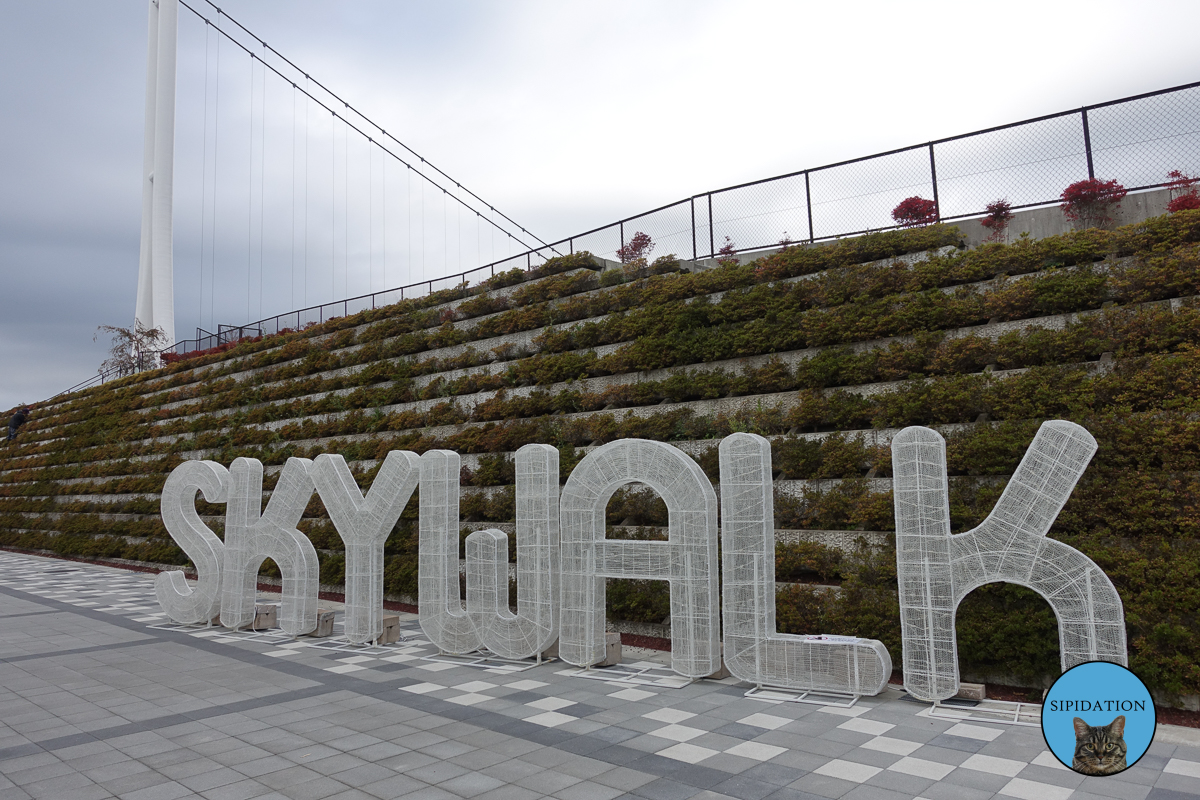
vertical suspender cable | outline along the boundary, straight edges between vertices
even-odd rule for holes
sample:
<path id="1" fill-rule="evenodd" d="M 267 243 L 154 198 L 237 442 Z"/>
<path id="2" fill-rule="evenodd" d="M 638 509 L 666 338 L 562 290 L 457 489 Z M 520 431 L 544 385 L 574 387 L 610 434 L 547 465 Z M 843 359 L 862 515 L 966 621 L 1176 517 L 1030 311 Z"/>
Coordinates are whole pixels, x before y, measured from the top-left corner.
<path id="1" fill-rule="evenodd" d="M 263 291 L 265 216 L 265 156 L 266 152 L 265 143 L 266 115 L 266 66 L 264 62 L 261 72 L 262 77 L 261 81 L 262 123 L 260 127 L 260 190 L 259 194 L 260 200 L 259 281 L 258 302 L 258 318 L 262 319 Z"/>
<path id="2" fill-rule="evenodd" d="M 387 209 L 387 160 L 386 158 L 381 161 L 382 222 L 383 270 L 383 287 L 386 291 L 389 285 L 388 278 L 388 258 L 387 235 L 388 230 Z"/>
<path id="3" fill-rule="evenodd" d="M 206 237 L 207 193 L 207 139 L 209 115 L 209 106 L 208 102 L 210 69 L 209 64 L 209 38 L 211 30 L 211 24 L 205 19 L 206 29 L 205 45 L 206 49 L 204 98 L 204 127 L 202 141 L 202 182 L 200 248 L 199 279 L 199 311 L 197 319 L 197 329 L 203 325 L 204 264 Z M 201 349 L 198 342 L 197 348 Z"/>
<path id="4" fill-rule="evenodd" d="M 412 214 L 411 181 L 412 173 L 411 166 L 406 171 L 407 182 L 406 193 L 407 229 L 407 262 L 408 282 L 412 282 L 413 273 L 412 250 L 412 237 L 411 233 L 412 225 Z"/>
<path id="5" fill-rule="evenodd" d="M 311 104 L 307 99 L 308 88 L 306 75 L 306 91 L 304 125 L 304 203 L 303 207 L 304 213 L 304 221 L 303 225 L 304 241 L 302 288 L 303 306 L 307 308 L 307 281 L 309 230 L 308 220 L 309 208 L 309 197 L 308 193 L 309 175 L 309 113 Z"/>
<path id="6" fill-rule="evenodd" d="M 296 160 L 297 138 L 297 116 L 296 111 L 297 89 L 296 83 L 292 83 L 293 91 L 292 105 L 293 117 L 293 132 L 291 153 L 292 171 L 291 194 L 292 213 L 291 240 L 291 305 L 295 307 L 295 283 L 296 279 L 295 258 L 296 203 Z"/>
<path id="7" fill-rule="evenodd" d="M 367 165 L 368 179 L 368 250 L 369 282 L 368 293 L 374 292 L 373 225 L 373 151 L 371 139 L 367 137 L 367 143 L 368 161 Z"/>
<path id="8" fill-rule="evenodd" d="M 247 274 L 246 306 L 245 321 L 249 323 L 251 290 L 252 260 L 253 174 L 254 160 L 254 116 L 255 112 L 254 67 L 254 57 L 251 53 L 249 62 L 250 72 L 250 112 L 248 178 L 247 185 L 248 190 L 247 201 L 247 260 L 246 264 Z"/>
<path id="9" fill-rule="evenodd" d="M 214 172 L 212 243 L 212 263 L 210 271 L 210 332 L 216 332 L 214 323 L 215 315 L 215 276 L 217 256 L 217 205 L 219 161 L 219 102 L 221 37 L 217 36 L 216 44 L 214 110 Z M 220 14 L 218 11 L 218 26 Z"/>
<path id="10" fill-rule="evenodd" d="M 330 188 L 331 236 L 330 240 L 331 254 L 331 303 L 336 297 L 336 173 L 336 115 L 331 109 L 330 126 L 330 180 Z"/>
<path id="11" fill-rule="evenodd" d="M 349 296 L 348 280 L 349 270 L 349 261 L 348 257 L 349 247 L 349 184 L 348 180 L 349 168 L 348 150 L 349 132 L 349 124 L 344 121 L 343 132 L 343 146 L 344 164 L 343 177 L 344 181 L 343 196 L 344 251 L 343 255 L 344 265 L 344 295 Z"/>

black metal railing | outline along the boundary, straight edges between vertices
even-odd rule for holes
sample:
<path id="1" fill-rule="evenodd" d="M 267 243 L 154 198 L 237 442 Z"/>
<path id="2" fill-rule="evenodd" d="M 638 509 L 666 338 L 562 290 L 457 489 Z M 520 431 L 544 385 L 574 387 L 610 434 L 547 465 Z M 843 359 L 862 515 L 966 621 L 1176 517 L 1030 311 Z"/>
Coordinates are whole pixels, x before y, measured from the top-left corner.
<path id="1" fill-rule="evenodd" d="M 719 252 L 745 252 L 774 247 L 784 242 L 811 243 L 897 227 L 890 213 L 901 200 L 914 195 L 935 201 L 939 220 L 948 221 L 984 215 L 987 203 L 1005 198 L 1014 210 L 1056 204 L 1067 185 L 1087 177 L 1118 181 L 1131 192 L 1166 186 L 1169 171 L 1200 172 L 1200 82 L 1187 84 L 706 192 L 470 270 L 386 290 L 288 312 L 239 326 L 221 326 L 216 334 L 198 330 L 197 338 L 176 343 L 166 351 L 179 354 L 216 347 L 246 336 L 270 335 L 286 329 L 298 330 L 315 323 L 490 278 L 500 271 L 536 268 L 564 248 L 614 259 L 635 231 L 649 234 L 659 254 L 671 253 L 694 260 L 716 257 Z M 106 379 L 102 374 L 67 391 L 73 391 Z"/>

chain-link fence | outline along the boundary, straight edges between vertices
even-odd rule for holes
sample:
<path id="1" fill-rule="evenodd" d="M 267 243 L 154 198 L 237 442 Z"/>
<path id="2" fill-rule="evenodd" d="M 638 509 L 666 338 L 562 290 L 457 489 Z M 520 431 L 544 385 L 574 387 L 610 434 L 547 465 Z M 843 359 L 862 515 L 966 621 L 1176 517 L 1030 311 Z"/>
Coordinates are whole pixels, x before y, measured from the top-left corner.
<path id="1" fill-rule="evenodd" d="M 383 291 L 289 312 L 242 326 L 221 326 L 216 334 L 198 330 L 196 339 L 178 342 L 167 350 L 180 354 L 219 346 L 245 338 L 292 330 L 445 289 L 482 282 L 503 271 L 535 268 L 557 254 L 585 251 L 610 260 L 619 260 L 618 251 L 638 232 L 649 234 L 654 243 L 650 258 L 671 254 L 693 260 L 778 246 L 782 242 L 813 242 L 897 227 L 890 213 L 903 199 L 914 196 L 936 201 L 940 220 L 984 215 L 986 204 L 1004 198 L 1015 209 L 1055 204 L 1068 184 L 1087 178 L 1116 180 L 1131 191 L 1165 186 L 1173 169 L 1192 175 L 1200 171 L 1200 86 L 1199 82 L 1154 92 L 700 194 L 476 269 Z"/>

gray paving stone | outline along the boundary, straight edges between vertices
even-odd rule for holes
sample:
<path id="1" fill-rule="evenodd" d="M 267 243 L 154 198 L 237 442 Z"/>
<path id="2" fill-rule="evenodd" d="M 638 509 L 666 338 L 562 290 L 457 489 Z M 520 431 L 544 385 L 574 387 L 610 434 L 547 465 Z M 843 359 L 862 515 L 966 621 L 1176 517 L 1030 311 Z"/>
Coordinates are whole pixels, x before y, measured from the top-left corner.
<path id="1" fill-rule="evenodd" d="M 211 800 L 304 797 L 530 800 L 600 800 L 620 796 L 800 800 L 844 796 L 860 800 L 923 796 L 935 800 L 985 800 L 1007 784 L 1009 777 L 955 768 L 940 783 L 887 769 L 859 784 L 815 773 L 834 758 L 883 769 L 898 761 L 905 741 L 923 745 L 910 756 L 954 767 L 976 753 L 1028 763 L 1045 749 L 1037 729 L 1006 729 L 991 742 L 948 734 L 955 721 L 917 717 L 924 705 L 902 701 L 897 690 L 859 701 L 860 719 L 888 723 L 887 740 L 874 747 L 875 735 L 840 727 L 850 718 L 811 705 L 762 703 L 743 697 L 744 687 L 698 681 L 680 689 L 647 688 L 651 694 L 635 702 L 609 696 L 630 687 L 558 675 L 562 665 L 550 664 L 516 675 L 499 675 L 458 667 L 438 673 L 398 664 L 390 673 L 373 664 L 368 672 L 339 675 L 323 671 L 346 654 L 309 650 L 282 660 L 265 655 L 278 644 L 245 638 L 230 643 L 148 628 L 125 615 L 99 611 L 139 586 L 137 603 L 153 607 L 153 579 L 84 565 L 59 579 L 90 587 L 97 606 L 84 609 L 39 596 L 30 607 L 53 613 L 27 617 L 0 616 L 0 658 L 25 657 L 27 666 L 0 677 L 0 756 L 0 774 L 93 795 L 200 796 Z M 1200 748 L 1157 743 L 1140 764 L 1117 777 L 1084 781 L 1073 773 L 1027 765 L 1020 777 L 1077 789 L 1079 798 L 1197 800 L 1186 777 L 1162 773 L 1169 757 L 1200 762 Z M 668 723 L 643 715 L 663 708 L 694 715 L 677 722 L 704 732 L 681 747 L 701 760 L 694 764 L 656 754 L 675 742 L 652 733 Z M 558 712 L 577 718 L 552 728 L 524 720 L 543 711 L 524 705 L 551 697 L 573 702 Z M 482 692 L 496 698 L 466 707 L 447 702 L 455 686 L 477 680 L 496 685 Z M 19 603 L 27 596 L 4 579 L 13 570 L 12 554 L 0 553 L 0 597 Z M 785 748 L 767 761 L 723 752 L 747 742 Z M 420 683 L 440 684 L 448 689 L 419 695 L 398 689 Z M 750 725 L 741 721 L 754 713 L 783 719 L 786 724 Z M 0 797 L 28 794 L 4 777 Z M 515 689 L 505 687 L 531 678 L 546 685 Z M 423 640 L 414 620 L 406 618 L 409 635 Z M 28 570 L 42 562 L 21 556 Z"/>

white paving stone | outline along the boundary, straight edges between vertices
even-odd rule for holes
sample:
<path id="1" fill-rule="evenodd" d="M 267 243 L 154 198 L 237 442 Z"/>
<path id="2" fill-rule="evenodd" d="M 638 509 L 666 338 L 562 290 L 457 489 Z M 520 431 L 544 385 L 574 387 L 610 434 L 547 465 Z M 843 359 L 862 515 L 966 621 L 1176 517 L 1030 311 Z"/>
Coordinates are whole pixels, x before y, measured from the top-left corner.
<path id="1" fill-rule="evenodd" d="M 1028 765 L 1024 762 L 974 753 L 960 765 L 960 767 L 1002 776 L 1015 777 Z"/>
<path id="2" fill-rule="evenodd" d="M 892 729 L 895 725 L 866 719 L 856 718 L 848 721 L 837 726 L 839 728 L 868 734 L 878 736 Z"/>
<path id="3" fill-rule="evenodd" d="M 555 711 L 575 704 L 575 702 L 555 697 L 548 697 L 540 700 L 527 703 L 525 705 L 532 708 L 549 711 Z"/>
<path id="4" fill-rule="evenodd" d="M 910 755 L 922 746 L 922 744 L 914 742 L 893 738 L 880 736 L 870 740 L 861 745 L 863 748 L 897 755 L 906 756 Z"/>
<path id="5" fill-rule="evenodd" d="M 889 770 L 924 778 L 940 781 L 954 770 L 955 766 L 912 757 L 905 757 L 888 767 Z"/>
<path id="6" fill-rule="evenodd" d="M 950 735 L 985 741 L 992 741 L 999 737 L 1004 731 L 999 729 L 989 728 L 963 723 L 957 723 L 943 733 Z"/>
<path id="7" fill-rule="evenodd" d="M 659 751 L 655 754 L 665 757 L 694 764 L 718 754 L 715 750 L 685 743 L 680 743 Z"/>
<path id="8" fill-rule="evenodd" d="M 696 716 L 695 714 L 675 709 L 667 708 L 662 708 L 646 714 L 641 715 L 648 719 L 670 723 L 677 723 Z"/>
<path id="9" fill-rule="evenodd" d="M 1192 777 L 1200 778 L 1200 762 L 1196 762 L 1175 758 L 1171 758 L 1163 769 L 1165 773 L 1181 775 Z"/>
<path id="10" fill-rule="evenodd" d="M 569 722 L 577 720 L 578 718 L 553 711 L 549 711 L 525 719 L 525 721 L 548 727 L 554 727 Z"/>
<path id="11" fill-rule="evenodd" d="M 730 754 L 762 761 L 767 761 L 787 752 L 786 748 L 757 742 L 744 742 L 723 751 Z"/>
<path id="12" fill-rule="evenodd" d="M 1073 789 L 1018 778 L 1014 778 L 998 791 L 1000 795 L 1019 798 L 1021 800 L 1067 800 L 1073 793 Z"/>
<path id="13" fill-rule="evenodd" d="M 685 742 L 697 737 L 705 733 L 703 730 L 686 726 L 673 724 L 649 732 L 649 735 L 668 739 L 679 742 Z"/>
<path id="14" fill-rule="evenodd" d="M 863 783 L 882 771 L 881 768 L 855 762 L 838 759 L 834 759 L 812 770 L 815 773 L 858 783 Z"/>
<path id="15" fill-rule="evenodd" d="M 750 726 L 768 729 L 769 730 L 775 730 L 795 720 L 787 718 L 760 713 L 756 713 L 737 720 L 738 723 Z"/>
<path id="16" fill-rule="evenodd" d="M 1048 749 L 1040 753 L 1030 763 L 1033 765 L 1062 770 L 1067 771 L 1071 771 L 1066 767 Z"/>

